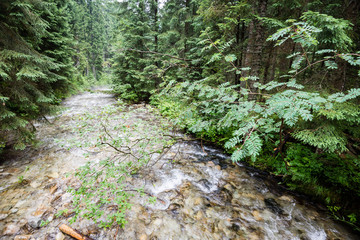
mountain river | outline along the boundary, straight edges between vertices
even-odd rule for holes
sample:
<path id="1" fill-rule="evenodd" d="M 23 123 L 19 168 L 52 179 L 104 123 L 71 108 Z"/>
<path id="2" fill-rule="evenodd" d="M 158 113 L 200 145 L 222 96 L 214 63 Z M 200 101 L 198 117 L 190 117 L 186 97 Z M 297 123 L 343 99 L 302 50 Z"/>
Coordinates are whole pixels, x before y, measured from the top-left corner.
<path id="1" fill-rule="evenodd" d="M 110 157 L 117 153 L 110 147 L 82 146 L 82 143 L 72 147 L 68 142 L 74 142 L 78 138 L 74 128 L 81 128 L 81 116 L 114 106 L 118 103 L 108 89 L 99 87 L 90 92 L 81 93 L 65 100 L 62 105 L 64 109 L 58 116 L 48 117 L 49 122 L 42 120 L 36 123 L 38 144 L 19 152 L 9 151 L 0 162 L 0 239 L 54 239 L 58 240 L 73 239 L 59 230 L 59 225 L 64 223 L 91 239 L 137 239 L 144 240 L 229 239 L 282 239 L 316 240 L 337 239 L 360 239 L 360 237 L 343 225 L 331 219 L 325 208 L 280 187 L 272 177 L 245 165 L 232 163 L 229 156 L 218 149 L 195 141 L 183 141 L 175 143 L 165 155 L 144 174 L 140 173 L 131 180 L 132 185 L 142 185 L 145 191 L 158 199 L 154 204 L 149 204 L 146 197 L 135 194 L 130 200 L 132 207 L 126 214 L 127 223 L 123 229 L 116 226 L 105 230 L 100 228 L 90 220 L 81 219 L 70 225 L 68 219 L 74 214 L 70 211 L 58 218 L 55 214 L 66 208 L 71 209 L 72 197 L 67 190 L 69 186 L 76 185 L 76 178 L 66 175 L 88 162 L 94 162 Z M 112 119 L 112 124 L 129 126 L 139 121 L 150 129 L 145 134 L 151 134 L 150 126 L 155 126 L 160 118 L 152 108 L 145 104 L 126 106 L 127 118 L 121 118 L 122 111 L 117 112 Z M 91 141 L 85 138 L 78 141 Z M 142 135 L 142 131 L 133 135 Z"/>

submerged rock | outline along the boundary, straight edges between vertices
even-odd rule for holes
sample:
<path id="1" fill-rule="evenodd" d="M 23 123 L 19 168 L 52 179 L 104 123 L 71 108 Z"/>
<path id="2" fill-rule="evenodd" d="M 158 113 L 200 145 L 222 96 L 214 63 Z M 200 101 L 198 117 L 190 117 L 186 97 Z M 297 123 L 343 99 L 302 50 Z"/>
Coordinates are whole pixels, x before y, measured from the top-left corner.
<path id="1" fill-rule="evenodd" d="M 268 198 L 264 200 L 266 207 L 267 207 L 276 214 L 280 215 L 284 214 L 284 212 L 280 205 L 272 198 Z"/>

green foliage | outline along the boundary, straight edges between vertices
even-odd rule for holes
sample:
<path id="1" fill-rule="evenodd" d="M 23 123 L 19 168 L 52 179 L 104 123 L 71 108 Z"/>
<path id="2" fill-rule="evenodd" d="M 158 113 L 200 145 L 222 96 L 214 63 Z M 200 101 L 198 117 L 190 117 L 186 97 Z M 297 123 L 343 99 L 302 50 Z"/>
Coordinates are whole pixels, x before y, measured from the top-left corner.
<path id="1" fill-rule="evenodd" d="M 84 1 L 70 0 L 66 10 L 70 14 L 71 32 L 74 38 L 72 43 L 75 53 L 73 56 L 77 72 L 78 78 L 85 77 L 89 82 L 95 83 L 100 79 L 103 72 L 109 71 L 108 68 L 110 64 L 108 59 L 112 56 L 109 45 L 112 35 L 114 21 L 111 9 L 112 7 L 112 1 L 104 1 L 94 0 Z"/>
<path id="2" fill-rule="evenodd" d="M 30 0 L 25 2 L 21 1 L 1 1 L 0 6 L 0 93 L 1 98 L 0 113 L 1 125 L 0 134 L 3 142 L 11 142 L 16 149 L 24 149 L 27 143 L 31 142 L 35 128 L 30 121 L 56 110 L 54 106 L 62 94 L 68 91 L 69 79 L 72 75 L 72 68 L 70 60 L 71 50 L 68 41 L 69 37 L 65 31 L 69 30 L 62 3 L 54 1 L 34 1 Z"/>
<path id="3" fill-rule="evenodd" d="M 130 199 L 136 193 L 142 196 L 146 194 L 141 186 L 132 186 L 131 181 L 132 175 L 141 174 L 142 169 L 149 167 L 160 159 L 164 150 L 170 147 L 173 143 L 165 135 L 167 131 L 161 127 L 166 128 L 167 124 L 164 121 L 162 127 L 154 126 L 150 126 L 140 119 L 134 119 L 133 115 L 136 114 L 136 109 L 128 112 L 118 113 L 125 109 L 121 105 L 118 107 L 108 107 L 104 108 L 98 113 L 87 113 L 79 117 L 79 125 L 72 130 L 78 135 L 71 142 L 63 143 L 67 148 L 78 147 L 97 147 L 101 149 L 106 146 L 115 151 L 114 155 L 110 158 L 102 159 L 97 162 L 88 162 L 85 166 L 78 168 L 74 174 L 79 183 L 79 187 L 73 188 L 69 187 L 68 191 L 72 193 L 75 216 L 69 222 L 74 223 L 80 217 L 93 220 L 100 228 L 109 228 L 115 223 L 123 228 L 126 223 L 126 212 L 131 208 Z M 149 202 L 153 203 L 157 198 L 150 195 Z M 133 135 L 135 133 L 142 134 L 140 135 Z"/>
<path id="4" fill-rule="evenodd" d="M 49 224 L 51 222 L 49 220 L 43 221 L 45 220 L 41 220 L 40 227 L 43 227 Z"/>
<path id="5" fill-rule="evenodd" d="M 301 18 L 313 26 L 322 29 L 321 33 L 317 34 L 316 37 L 322 46 L 335 49 L 341 51 L 350 51 L 353 42 L 349 34 L 352 29 L 352 24 L 347 20 L 336 18 L 325 14 L 321 14 L 318 12 L 308 11 L 303 14 Z"/>
<path id="6" fill-rule="evenodd" d="M 288 41 L 296 42 L 299 50 L 288 57 L 291 61 L 291 68 L 282 80 L 265 82 L 261 80 L 255 83 L 252 88 L 241 83 L 225 82 L 216 78 L 229 72 L 240 74 L 245 70 L 232 65 L 238 56 L 226 50 L 230 45 L 221 40 L 212 41 L 209 36 L 209 32 L 204 32 L 203 36 L 208 36 L 200 43 L 207 54 L 207 65 L 221 66 L 225 63 L 226 72 L 220 71 L 200 80 L 182 81 L 168 81 L 162 91 L 154 99 L 160 110 L 165 115 L 175 119 L 179 126 L 196 135 L 214 140 L 221 144 L 231 153 L 233 161 L 251 160 L 254 165 L 262 167 L 283 176 L 288 186 L 315 196 L 328 204 L 340 204 L 343 197 L 354 195 L 357 200 L 360 196 L 358 187 L 360 179 L 358 172 L 358 158 L 350 156 L 358 154 L 359 113 L 360 109 L 357 103 L 360 90 L 356 88 L 330 94 L 313 92 L 298 80 L 304 76 L 318 64 L 323 63 L 323 68 L 334 71 L 338 70 L 340 63 L 359 67 L 360 63 L 358 53 L 338 53 L 346 48 L 348 35 L 340 36 L 344 41 L 337 40 L 330 44 L 317 37 L 320 32 L 328 30 L 322 26 L 334 22 L 340 26 L 332 26 L 346 35 L 347 21 L 337 20 L 327 15 L 315 13 L 304 13 L 303 22 L 292 20 L 285 22 L 290 25 L 279 30 L 267 39 L 282 46 Z M 348 211 L 341 212 L 347 222 L 356 221 L 356 214 Z M 310 15 L 323 20 L 320 24 L 312 25 L 312 20 L 307 21 Z M 256 76 L 240 77 L 246 79 L 258 80 Z M 310 56 L 316 56 L 316 61 L 310 62 Z"/>

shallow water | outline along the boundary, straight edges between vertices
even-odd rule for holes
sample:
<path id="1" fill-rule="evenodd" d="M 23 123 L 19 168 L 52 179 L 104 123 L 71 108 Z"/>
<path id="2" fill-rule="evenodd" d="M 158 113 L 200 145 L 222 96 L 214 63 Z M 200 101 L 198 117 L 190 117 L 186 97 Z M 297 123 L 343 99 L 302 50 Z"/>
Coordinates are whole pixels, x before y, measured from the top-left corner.
<path id="1" fill-rule="evenodd" d="M 197 142 L 179 142 L 172 146 L 165 156 L 151 168 L 133 177 L 128 184 L 135 186 L 143 186 L 146 192 L 157 197 L 158 201 L 154 204 L 149 204 L 146 197 L 135 196 L 130 200 L 134 207 L 127 214 L 128 223 L 123 230 L 115 226 L 108 230 L 99 229 L 89 220 L 82 219 L 71 226 L 80 232 L 94 239 L 273 239 L 311 239 L 315 240 L 330 239 L 360 239 L 343 225 L 332 220 L 326 213 L 325 209 L 301 197 L 293 195 L 277 186 L 276 182 L 267 175 L 240 164 L 236 165 L 231 163 L 228 156 L 221 151 L 210 146 L 202 146 Z M 99 148 L 90 145 L 92 134 L 83 136 L 77 147 L 70 147 L 69 142 L 75 142 L 78 136 L 74 129 L 83 127 L 80 117 L 87 113 L 100 111 L 117 103 L 105 88 L 98 88 L 93 91 L 76 95 L 64 101 L 63 105 L 66 110 L 56 117 L 49 118 L 53 125 L 41 121 L 35 124 L 38 130 L 37 137 L 41 141 L 37 147 L 29 148 L 21 152 L 9 152 L 0 166 L 0 239 L 14 239 L 16 235 L 26 236 L 30 239 L 72 239 L 60 233 L 58 229 L 59 224 L 66 223 L 71 214 L 57 218 L 54 216 L 60 209 L 71 208 L 71 195 L 66 192 L 68 186 L 76 184 L 75 178 L 64 176 L 89 161 L 96 162 L 116 154 L 111 148 Z M 111 118 L 110 124 L 131 126 L 140 122 L 147 127 L 133 135 L 157 134 L 153 127 L 160 123 L 148 105 L 140 104 L 126 109 L 127 114 L 125 119 L 121 112 Z M 40 228 L 40 221 L 48 221 L 47 225 Z"/>

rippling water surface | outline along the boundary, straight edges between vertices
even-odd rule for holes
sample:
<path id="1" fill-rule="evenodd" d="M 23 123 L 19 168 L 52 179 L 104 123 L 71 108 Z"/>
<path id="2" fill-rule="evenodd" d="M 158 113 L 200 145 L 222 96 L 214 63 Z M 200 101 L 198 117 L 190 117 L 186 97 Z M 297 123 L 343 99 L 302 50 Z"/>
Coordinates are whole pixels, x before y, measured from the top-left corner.
<path id="1" fill-rule="evenodd" d="M 123 230 L 116 227 L 109 230 L 98 229 L 91 221 L 83 219 L 71 226 L 83 234 L 95 239 L 224 239 L 300 239 L 304 240 L 349 239 L 360 239 L 342 225 L 331 220 L 324 209 L 279 188 L 271 178 L 244 165 L 234 165 L 229 161 L 229 157 L 220 150 L 194 142 L 182 142 L 174 145 L 166 155 L 149 170 L 145 174 L 141 173 L 131 180 L 131 184 L 135 186 L 143 185 L 145 190 L 159 199 L 155 204 L 149 205 L 146 198 L 135 195 L 131 200 L 132 210 L 127 213 L 128 223 Z M 48 118 L 53 123 L 38 122 L 36 126 L 38 130 L 37 137 L 41 141 L 36 148 L 29 148 L 22 152 L 13 152 L 6 155 L 0 164 L 0 239 L 40 239 L 72 239 L 58 231 L 59 223 L 66 223 L 71 214 L 56 219 L 55 214 L 60 210 L 71 207 L 71 195 L 65 191 L 75 180 L 64 175 L 90 161 L 94 162 L 113 156 L 115 152 L 108 148 L 81 147 L 69 148 L 66 143 L 77 136 L 71 129 L 82 124 L 78 117 L 88 112 L 95 112 L 116 103 L 112 95 L 106 92 L 110 89 L 98 88 L 93 92 L 86 92 L 67 99 L 63 104 L 66 110 L 58 116 Z M 129 110 L 131 117 L 121 122 L 114 119 L 113 124 L 131 124 L 137 121 L 153 124 L 154 116 L 144 104 L 131 106 Z M 40 227 L 41 221 L 47 221 L 47 226 Z M 141 135 L 140 131 L 133 135 Z"/>

